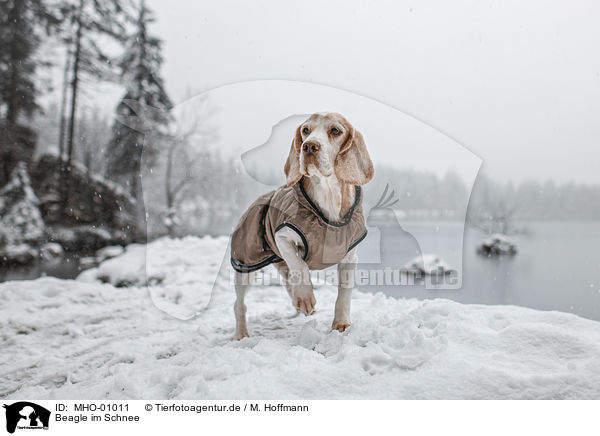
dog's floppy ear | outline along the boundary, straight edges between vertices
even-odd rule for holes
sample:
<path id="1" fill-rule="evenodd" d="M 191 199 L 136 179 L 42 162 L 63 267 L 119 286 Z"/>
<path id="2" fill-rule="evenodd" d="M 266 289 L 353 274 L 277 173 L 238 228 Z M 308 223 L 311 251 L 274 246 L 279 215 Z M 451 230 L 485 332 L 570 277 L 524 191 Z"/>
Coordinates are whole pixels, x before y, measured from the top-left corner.
<path id="1" fill-rule="evenodd" d="M 335 161 L 335 171 L 337 178 L 347 184 L 356 185 L 363 185 L 369 182 L 374 176 L 374 166 L 368 153 L 364 139 L 361 133 L 348 123 L 350 128 L 348 138 L 340 149 Z"/>
<path id="2" fill-rule="evenodd" d="M 297 183 L 301 179 L 302 175 L 300 172 L 299 152 L 302 144 L 302 140 L 300 130 L 300 125 L 296 130 L 295 136 L 292 142 L 289 154 L 286 162 L 284 166 L 284 170 L 286 177 L 287 185 L 291 186 Z"/>

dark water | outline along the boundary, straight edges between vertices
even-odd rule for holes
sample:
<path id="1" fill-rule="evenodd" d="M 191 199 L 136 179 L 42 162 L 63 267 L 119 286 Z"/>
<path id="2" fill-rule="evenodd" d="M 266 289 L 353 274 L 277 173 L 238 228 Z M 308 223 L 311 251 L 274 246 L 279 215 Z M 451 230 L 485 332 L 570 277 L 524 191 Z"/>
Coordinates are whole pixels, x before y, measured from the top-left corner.
<path id="1" fill-rule="evenodd" d="M 32 265 L 22 266 L 0 267 L 0 282 L 12 280 L 26 280 L 35 279 L 44 276 L 52 276 L 65 279 L 71 279 L 76 277 L 83 270 L 80 264 L 80 257 L 77 255 L 68 255 L 62 258 L 52 261 L 38 261 Z"/>
<path id="2" fill-rule="evenodd" d="M 511 237 L 518 243 L 519 253 L 512 257 L 488 258 L 476 254 L 476 245 L 486 236 L 474 229 L 466 229 L 464 236 L 462 289 L 455 290 L 427 289 L 423 286 L 380 287 L 386 294 L 396 297 L 412 297 L 422 299 L 442 297 L 465 303 L 516 305 L 545 310 L 556 310 L 574 313 L 587 318 L 600 320 L 600 222 L 536 222 L 525 224 L 529 234 L 518 235 Z M 461 261 L 456 259 L 454 245 L 456 232 L 460 230 L 460 223 L 440 223 L 434 232 L 430 223 L 423 223 L 419 232 L 419 224 L 412 227 L 419 236 L 418 240 L 448 255 L 443 255 L 453 267 Z M 368 243 L 359 248 L 359 258 L 374 256 L 379 244 Z M 388 243 L 383 245 L 384 249 L 403 244 L 401 239 L 387 233 Z M 363 290 L 375 290 L 371 286 Z"/>

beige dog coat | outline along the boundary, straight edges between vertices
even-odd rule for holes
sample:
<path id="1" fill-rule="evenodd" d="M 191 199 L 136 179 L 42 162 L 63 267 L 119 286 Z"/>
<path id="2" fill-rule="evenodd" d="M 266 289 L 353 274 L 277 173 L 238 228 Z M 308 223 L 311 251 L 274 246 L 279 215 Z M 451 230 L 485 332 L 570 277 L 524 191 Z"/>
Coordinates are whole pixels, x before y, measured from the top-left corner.
<path id="1" fill-rule="evenodd" d="M 310 270 L 320 270 L 339 263 L 346 254 L 363 240 L 367 233 L 362 209 L 361 186 L 355 186 L 355 202 L 340 222 L 329 222 L 307 194 L 300 181 L 291 187 L 283 186 L 258 198 L 243 215 L 232 236 L 231 245 L 231 264 L 237 272 L 248 273 L 283 260 L 275 242 L 275 233 L 285 226 L 295 231 L 301 239 L 304 247 L 302 255 Z"/>

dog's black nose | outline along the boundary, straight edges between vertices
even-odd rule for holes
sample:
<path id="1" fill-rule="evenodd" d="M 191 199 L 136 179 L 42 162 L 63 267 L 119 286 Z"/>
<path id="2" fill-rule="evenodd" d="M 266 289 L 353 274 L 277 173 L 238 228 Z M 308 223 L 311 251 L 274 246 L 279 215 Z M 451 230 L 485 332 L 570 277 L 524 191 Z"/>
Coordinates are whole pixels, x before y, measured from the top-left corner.
<path id="1" fill-rule="evenodd" d="M 321 146 L 316 142 L 310 141 L 306 141 L 308 142 L 303 143 L 302 148 L 304 153 L 310 154 L 315 153 L 319 150 Z"/>

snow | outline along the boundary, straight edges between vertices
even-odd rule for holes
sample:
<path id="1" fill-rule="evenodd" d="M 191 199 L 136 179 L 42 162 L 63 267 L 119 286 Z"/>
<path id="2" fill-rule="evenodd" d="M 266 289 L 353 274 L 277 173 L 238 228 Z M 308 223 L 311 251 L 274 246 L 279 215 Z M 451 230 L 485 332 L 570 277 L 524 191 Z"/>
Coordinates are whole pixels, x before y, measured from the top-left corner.
<path id="1" fill-rule="evenodd" d="M 108 246 L 96 251 L 95 257 L 98 262 L 101 262 L 107 259 L 115 257 L 123 253 L 125 249 L 121 246 L 116 245 L 114 246 Z"/>
<path id="2" fill-rule="evenodd" d="M 109 231 L 104 228 L 98 227 L 92 224 L 87 224 L 71 227 L 64 227 L 56 226 L 49 229 L 50 236 L 52 240 L 57 240 L 62 241 L 66 244 L 75 244 L 80 243 L 82 238 L 87 238 L 91 240 L 110 241 L 114 238 Z"/>
<path id="3" fill-rule="evenodd" d="M 352 304 L 353 325 L 344 333 L 330 331 L 336 292 L 331 285 L 316 286 L 317 314 L 307 317 L 296 314 L 282 286 L 260 286 L 252 289 L 247 298 L 250 338 L 232 342 L 234 323 L 233 311 L 234 291 L 229 282 L 229 266 L 224 268 L 214 289 L 210 283 L 226 256 L 227 238 L 160 239 L 150 244 L 146 254 L 143 246 L 129 246 L 123 254 L 83 273 L 77 281 L 49 278 L 0 284 L 0 369 L 0 396 L 12 399 L 258 399 L 391 398 L 414 399 L 436 398 L 501 399 L 600 399 L 600 323 L 564 313 L 539 311 L 512 306 L 465 305 L 447 300 L 398 300 L 379 294 L 354 292 Z M 196 311 L 202 308 L 195 318 L 186 321 L 169 315 L 170 311 L 180 316 Z M 125 278 L 136 286 L 118 288 L 114 284 Z M 146 271 L 141 260 L 145 253 L 149 263 Z M 155 277 L 150 289 L 142 285 Z M 172 298 L 177 288 L 180 298 Z M 98 276 L 110 281 L 102 284 Z"/>
<path id="4" fill-rule="evenodd" d="M 30 180 L 24 163 L 20 161 L 12 172 L 10 180 L 0 191 L 0 247 L 2 260 L 9 262 L 26 263 L 30 253 L 35 252 L 33 258 L 37 257 L 37 251 L 33 248 L 45 237 L 45 226 L 38 207 L 39 201 L 32 189 Z M 27 256 L 22 255 L 27 252 Z"/>
<path id="5" fill-rule="evenodd" d="M 63 247 L 59 243 L 48 242 L 40 247 L 39 253 L 41 258 L 45 260 L 54 260 L 58 259 L 62 257 L 64 253 Z"/>
<path id="6" fill-rule="evenodd" d="M 129 245 L 123 254 L 103 262 L 98 267 L 86 271 L 80 275 L 79 281 L 92 281 L 97 280 L 112 284 L 117 287 L 140 286 L 147 286 L 151 296 L 157 307 L 180 319 L 187 319 L 204 309 L 209 302 L 214 283 L 223 260 L 229 261 L 225 255 L 229 238 L 189 237 L 174 239 L 163 237 L 148 245 L 136 244 Z"/>
<path id="7" fill-rule="evenodd" d="M 404 265 L 404 269 L 409 273 L 417 274 L 422 273 L 430 275 L 439 274 L 446 274 L 454 270 L 439 256 L 435 254 L 423 254 L 415 257 Z"/>
<path id="8" fill-rule="evenodd" d="M 28 244 L 22 243 L 24 244 L 9 244 L 1 248 L 0 249 L 0 264 L 7 263 L 26 265 L 34 260 L 38 257 L 38 250 L 32 247 Z"/>

